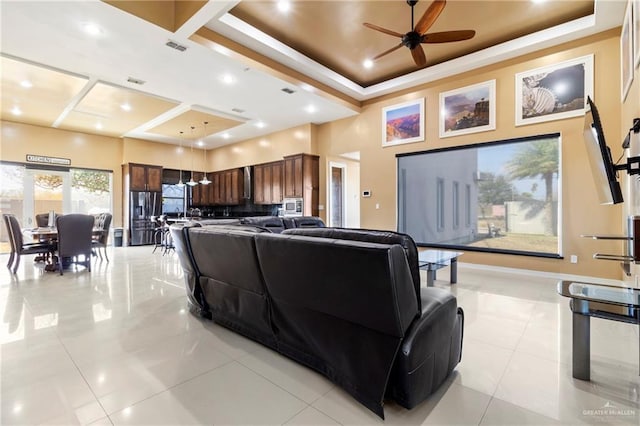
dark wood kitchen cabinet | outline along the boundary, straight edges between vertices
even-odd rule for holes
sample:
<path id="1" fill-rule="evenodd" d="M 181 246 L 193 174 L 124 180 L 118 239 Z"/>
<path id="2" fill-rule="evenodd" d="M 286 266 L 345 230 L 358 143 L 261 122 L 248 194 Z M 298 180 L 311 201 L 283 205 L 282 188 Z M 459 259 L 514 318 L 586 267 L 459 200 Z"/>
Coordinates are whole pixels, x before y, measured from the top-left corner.
<path id="1" fill-rule="evenodd" d="M 233 205 L 242 204 L 244 193 L 244 173 L 242 169 L 233 169 L 222 172 L 224 175 L 224 205 Z"/>
<path id="2" fill-rule="evenodd" d="M 318 207 L 319 199 L 319 156 L 307 154 L 299 154 L 285 157 L 284 158 L 284 198 L 303 198 L 303 214 L 317 216 L 319 213 Z"/>
<path id="3" fill-rule="evenodd" d="M 253 170 L 254 176 L 254 182 L 253 186 L 254 194 L 254 204 L 282 204 L 283 193 L 282 189 L 283 185 L 283 175 L 284 161 L 277 161 L 275 162 L 255 165 Z"/>
<path id="4" fill-rule="evenodd" d="M 203 185 L 198 182 L 203 179 L 205 173 L 201 172 L 193 172 L 193 180 L 199 183 L 191 188 L 192 193 L 191 200 L 191 206 L 208 206 L 211 202 L 210 192 L 211 192 L 210 188 L 211 184 L 207 185 Z M 210 180 L 209 174 L 207 174 Z"/>
<path id="5" fill-rule="evenodd" d="M 161 166 L 145 165 L 143 164 L 129 163 L 129 189 L 132 191 L 162 191 L 162 176 L 163 170 Z"/>
<path id="6" fill-rule="evenodd" d="M 211 182 L 210 186 L 211 192 L 210 197 L 211 195 L 211 205 L 219 205 L 223 204 L 223 198 L 221 188 L 221 179 L 223 183 L 225 178 L 221 178 L 221 173 L 215 172 L 211 174 Z"/>

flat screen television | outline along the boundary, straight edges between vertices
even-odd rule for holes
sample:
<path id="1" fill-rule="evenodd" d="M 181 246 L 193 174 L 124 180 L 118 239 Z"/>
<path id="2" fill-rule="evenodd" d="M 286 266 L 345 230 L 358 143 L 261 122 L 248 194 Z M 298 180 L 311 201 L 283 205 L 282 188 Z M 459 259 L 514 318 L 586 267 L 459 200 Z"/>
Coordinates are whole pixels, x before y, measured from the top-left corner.
<path id="1" fill-rule="evenodd" d="M 612 159 L 611 152 L 606 143 L 600 117 L 597 108 L 589 96 L 587 99 L 589 108 L 585 115 L 584 129 L 583 136 L 589 160 L 599 199 L 601 204 L 615 204 L 623 202 L 623 198 L 620 185 L 617 179 L 617 174 L 615 166 Z"/>

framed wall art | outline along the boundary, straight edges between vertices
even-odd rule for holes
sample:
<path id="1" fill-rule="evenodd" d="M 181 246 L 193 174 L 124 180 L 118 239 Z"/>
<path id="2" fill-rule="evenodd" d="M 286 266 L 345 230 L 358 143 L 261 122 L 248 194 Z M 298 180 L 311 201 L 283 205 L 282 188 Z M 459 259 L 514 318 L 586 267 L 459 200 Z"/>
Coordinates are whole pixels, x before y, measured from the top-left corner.
<path id="1" fill-rule="evenodd" d="M 516 74 L 515 84 L 516 126 L 536 123 L 579 116 L 584 114 L 587 95 L 593 97 L 593 55 L 588 55 L 559 63 L 523 72 Z"/>
<path id="2" fill-rule="evenodd" d="M 425 98 L 410 101 L 382 108 L 382 147 L 424 141 L 425 113 L 424 114 Z"/>
<path id="3" fill-rule="evenodd" d="M 441 138 L 485 131 L 495 130 L 496 124 L 496 80 L 492 80 L 441 93 L 439 108 L 440 113 L 439 122 L 439 134 Z"/>
<path id="4" fill-rule="evenodd" d="M 632 33 L 634 24 L 632 14 L 632 5 L 633 1 L 629 0 L 627 5 L 620 38 L 621 82 L 621 100 L 624 102 L 633 80 L 634 67 L 633 48 L 633 35 Z"/>

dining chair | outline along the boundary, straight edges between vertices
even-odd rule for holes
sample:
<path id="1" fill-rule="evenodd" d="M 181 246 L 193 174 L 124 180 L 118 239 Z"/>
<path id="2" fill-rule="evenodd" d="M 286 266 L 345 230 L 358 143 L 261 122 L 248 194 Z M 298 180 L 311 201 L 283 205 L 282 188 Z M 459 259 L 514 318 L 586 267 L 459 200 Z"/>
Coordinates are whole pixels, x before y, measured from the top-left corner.
<path id="1" fill-rule="evenodd" d="M 11 252 L 7 266 L 11 271 L 12 265 L 13 267 L 12 272 L 15 274 L 20 263 L 20 256 L 30 254 L 42 254 L 46 256 L 53 252 L 54 247 L 50 242 L 24 243 L 21 226 L 14 214 L 3 214 L 5 224 L 9 237 L 11 248 Z"/>
<path id="2" fill-rule="evenodd" d="M 63 263 L 65 258 L 71 259 L 71 263 L 80 264 L 84 265 L 89 272 L 91 269 L 92 233 L 95 219 L 94 216 L 86 214 L 69 214 L 56 218 L 56 224 L 58 236 L 57 244 L 58 266 L 61 275 L 63 275 Z M 84 256 L 82 262 L 77 258 L 80 256 Z"/>
<path id="3" fill-rule="evenodd" d="M 49 213 L 39 213 L 41 214 L 36 214 L 35 218 L 37 227 L 48 227 L 49 225 Z M 55 219 L 60 215 L 56 213 L 54 213 L 54 218 L 53 223 L 55 223 Z"/>
<path id="4" fill-rule="evenodd" d="M 100 248 L 103 248 L 105 260 L 106 259 L 108 263 L 109 261 L 106 250 L 108 241 L 109 231 L 112 219 L 112 214 L 108 213 L 101 213 L 94 216 L 95 218 L 94 227 L 94 231 L 99 230 L 98 235 L 94 232 L 93 236 L 92 245 L 102 260 L 102 253 L 100 252 Z"/>

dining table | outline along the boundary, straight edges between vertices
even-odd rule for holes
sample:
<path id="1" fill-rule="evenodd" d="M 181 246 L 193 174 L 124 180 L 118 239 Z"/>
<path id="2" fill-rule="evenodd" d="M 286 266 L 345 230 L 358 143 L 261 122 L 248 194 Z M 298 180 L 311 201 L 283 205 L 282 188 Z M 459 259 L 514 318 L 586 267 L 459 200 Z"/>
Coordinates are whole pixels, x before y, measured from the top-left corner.
<path id="1" fill-rule="evenodd" d="M 58 232 L 56 227 L 37 227 L 35 228 L 24 228 L 22 231 L 23 235 L 31 237 L 35 241 L 48 241 L 52 243 L 57 242 Z M 46 261 L 45 270 L 48 271 L 56 271 L 56 265 L 55 256 L 37 256 L 33 261 Z M 92 236 L 99 236 L 103 232 L 103 228 L 93 228 L 92 232 Z"/>

